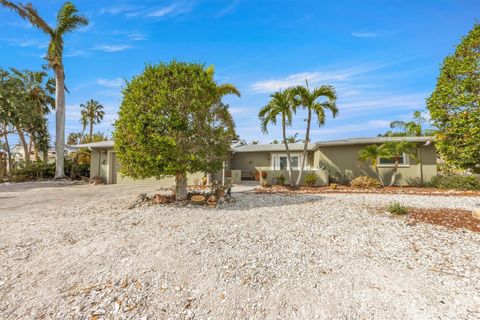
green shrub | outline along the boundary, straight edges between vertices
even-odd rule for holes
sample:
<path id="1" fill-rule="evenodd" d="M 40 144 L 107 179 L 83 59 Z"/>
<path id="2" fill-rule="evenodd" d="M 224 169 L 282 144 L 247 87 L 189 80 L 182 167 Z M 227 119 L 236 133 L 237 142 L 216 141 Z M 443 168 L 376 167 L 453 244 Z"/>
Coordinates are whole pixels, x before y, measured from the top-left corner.
<path id="1" fill-rule="evenodd" d="M 404 215 L 408 214 L 408 209 L 404 206 L 397 202 L 393 202 L 388 205 L 387 210 L 389 212 L 392 214 L 397 215 Z"/>
<path id="2" fill-rule="evenodd" d="M 55 175 L 55 163 L 51 163 L 45 164 L 41 162 L 17 162 L 11 173 L 10 180 L 13 182 L 24 182 L 31 181 L 46 180 L 53 179 Z M 73 165 L 72 161 L 69 159 L 65 159 L 65 170 L 66 176 L 73 179 L 77 179 L 83 177 L 89 177 L 90 173 L 90 168 L 89 164 L 77 164 Z M 73 168 L 73 174 L 71 173 Z"/>
<path id="3" fill-rule="evenodd" d="M 351 186 L 357 188 L 363 188 L 361 189 L 368 188 L 381 188 L 382 186 L 379 180 L 373 178 L 368 176 L 361 176 L 356 178 L 351 181 Z"/>
<path id="4" fill-rule="evenodd" d="M 466 175 L 450 174 L 448 175 L 438 175 L 433 177 L 429 183 L 431 186 L 442 189 L 468 190 L 480 190 L 480 177 L 476 175 L 470 175 L 468 176 Z"/>
<path id="5" fill-rule="evenodd" d="M 286 181 L 286 178 L 282 175 L 281 175 L 276 178 L 278 186 L 279 185 L 285 185 Z"/>
<path id="6" fill-rule="evenodd" d="M 306 185 L 310 187 L 314 186 L 316 183 L 318 178 L 316 174 L 317 173 L 312 172 L 310 173 L 309 173 L 305 176 L 305 180 L 304 180 Z"/>
<path id="7" fill-rule="evenodd" d="M 415 177 L 411 178 L 407 178 L 406 181 L 408 186 L 413 187 L 423 188 L 424 187 L 430 187 L 431 185 L 432 184 L 428 181 L 422 180 L 422 179 L 418 177 Z"/>

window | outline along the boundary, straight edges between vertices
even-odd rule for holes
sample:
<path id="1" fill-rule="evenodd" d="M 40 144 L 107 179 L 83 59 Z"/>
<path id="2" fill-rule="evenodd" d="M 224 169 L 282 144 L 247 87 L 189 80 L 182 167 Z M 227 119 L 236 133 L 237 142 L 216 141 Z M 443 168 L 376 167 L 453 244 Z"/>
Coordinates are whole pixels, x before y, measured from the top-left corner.
<path id="1" fill-rule="evenodd" d="M 273 170 L 288 170 L 288 160 L 287 155 L 282 154 L 280 155 L 272 155 L 272 165 L 271 165 Z M 299 167 L 301 155 L 296 154 L 298 155 L 291 155 L 291 165 L 293 170 L 299 170 Z"/>
<path id="2" fill-rule="evenodd" d="M 379 158 L 379 162 L 378 160 L 379 166 L 394 166 L 395 164 L 395 159 L 393 158 Z M 408 157 L 404 154 L 403 153 L 399 160 L 399 166 L 408 166 Z"/>

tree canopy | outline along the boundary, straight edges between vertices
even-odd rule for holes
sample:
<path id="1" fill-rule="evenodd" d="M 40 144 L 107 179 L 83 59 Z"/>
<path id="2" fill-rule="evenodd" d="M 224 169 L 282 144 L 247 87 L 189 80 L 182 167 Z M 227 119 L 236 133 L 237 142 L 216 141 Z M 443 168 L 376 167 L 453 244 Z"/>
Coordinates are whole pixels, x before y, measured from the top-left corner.
<path id="1" fill-rule="evenodd" d="M 480 24 L 476 23 L 473 28 L 457 47 L 455 53 L 445 58 L 440 71 L 435 90 L 427 100 L 427 107 L 434 125 L 438 128 L 436 147 L 443 159 L 452 166 L 463 169 L 469 169 L 475 172 L 480 172 L 480 48 Z"/>
<path id="2" fill-rule="evenodd" d="M 176 190 L 177 200 L 185 197 L 186 174 L 197 172 L 213 172 L 221 169 L 223 161 L 227 159 L 230 151 L 230 143 L 235 138 L 234 123 L 227 106 L 221 102 L 222 96 L 229 93 L 240 94 L 233 85 L 218 85 L 214 80 L 214 71 L 212 67 L 206 68 L 203 64 L 187 63 L 174 61 L 167 64 L 147 65 L 142 73 L 127 83 L 123 91 L 124 96 L 119 111 L 119 119 L 115 122 L 114 140 L 118 158 L 121 164 L 120 173 L 138 179 L 153 177 L 158 179 L 168 176 L 176 176 Z"/>

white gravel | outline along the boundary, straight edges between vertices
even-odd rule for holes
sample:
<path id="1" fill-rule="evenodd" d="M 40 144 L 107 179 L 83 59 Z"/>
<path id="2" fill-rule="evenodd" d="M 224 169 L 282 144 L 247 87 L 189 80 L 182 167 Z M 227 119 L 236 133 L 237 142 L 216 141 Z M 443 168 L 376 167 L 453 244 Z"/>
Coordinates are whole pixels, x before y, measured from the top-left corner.
<path id="1" fill-rule="evenodd" d="M 480 203 L 480 198 L 441 197 L 385 195 L 270 195 L 236 194 L 237 202 L 217 209 L 193 207 L 161 206 L 127 209 L 132 199 L 30 213 L 11 215 L 0 220 L 0 319 L 44 318 L 49 319 L 144 319 L 450 319 L 480 319 L 480 234 L 462 230 L 455 231 L 427 224 L 407 226 L 403 218 L 393 218 L 371 207 L 395 200 L 412 206 L 470 208 Z"/>

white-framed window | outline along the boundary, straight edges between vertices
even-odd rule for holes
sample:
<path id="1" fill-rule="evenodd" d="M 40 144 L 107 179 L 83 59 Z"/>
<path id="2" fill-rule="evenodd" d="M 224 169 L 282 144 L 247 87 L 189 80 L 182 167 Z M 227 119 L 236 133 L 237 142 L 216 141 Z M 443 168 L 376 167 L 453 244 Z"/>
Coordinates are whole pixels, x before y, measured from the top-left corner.
<path id="1" fill-rule="evenodd" d="M 272 154 L 271 159 L 271 166 L 273 170 L 289 170 L 288 163 L 288 159 L 286 154 Z M 292 170 L 299 170 L 300 168 L 302 156 L 301 154 L 291 154 L 291 158 L 290 156 L 291 162 Z"/>
<path id="2" fill-rule="evenodd" d="M 380 158 L 379 157 L 378 162 L 379 167 L 391 167 L 395 166 L 395 159 L 393 158 Z M 409 161 L 408 156 L 404 153 L 403 153 L 399 160 L 399 166 L 404 167 L 409 166 Z"/>

